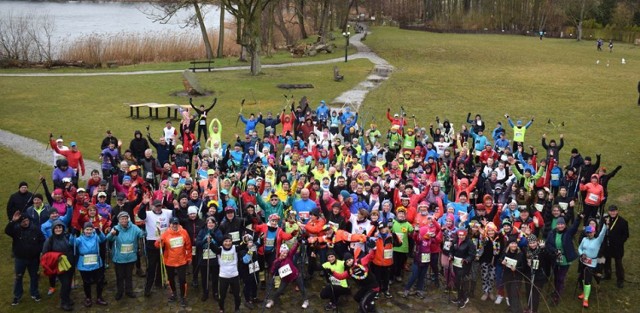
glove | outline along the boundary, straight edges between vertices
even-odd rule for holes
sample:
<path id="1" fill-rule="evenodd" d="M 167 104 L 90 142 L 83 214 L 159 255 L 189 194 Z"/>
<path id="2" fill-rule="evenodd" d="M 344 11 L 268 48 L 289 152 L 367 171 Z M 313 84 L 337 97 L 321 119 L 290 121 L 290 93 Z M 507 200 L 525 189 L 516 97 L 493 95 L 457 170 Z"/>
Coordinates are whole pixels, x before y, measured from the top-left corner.
<path id="1" fill-rule="evenodd" d="M 367 244 L 365 244 L 367 248 L 372 249 L 376 247 L 376 238 L 369 238 L 369 240 L 365 243 Z"/>

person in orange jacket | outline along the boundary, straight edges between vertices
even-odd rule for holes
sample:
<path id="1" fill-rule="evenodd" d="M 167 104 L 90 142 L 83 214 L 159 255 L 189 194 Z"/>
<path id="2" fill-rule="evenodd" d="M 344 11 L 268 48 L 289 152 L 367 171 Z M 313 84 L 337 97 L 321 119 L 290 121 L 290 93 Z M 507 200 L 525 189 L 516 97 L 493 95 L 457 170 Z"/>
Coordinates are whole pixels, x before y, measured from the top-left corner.
<path id="1" fill-rule="evenodd" d="M 590 218 L 595 218 L 598 211 L 600 205 L 604 199 L 604 188 L 600 185 L 599 181 L 599 177 L 596 173 L 590 176 L 590 182 L 585 184 L 584 181 L 584 177 L 581 179 L 583 180 L 580 184 L 580 190 L 586 193 L 584 200 L 584 222 L 586 226 Z"/>
<path id="2" fill-rule="evenodd" d="M 166 267 L 168 278 L 172 293 L 169 299 L 170 303 L 176 301 L 176 296 L 175 277 L 177 273 L 180 286 L 180 304 L 183 308 L 187 306 L 186 298 L 187 294 L 186 272 L 187 266 L 191 264 L 192 260 L 192 245 L 188 233 L 180 225 L 179 217 L 172 217 L 170 221 L 170 226 L 160 237 L 155 243 L 155 247 L 163 249 L 163 259 Z"/>
<path id="3" fill-rule="evenodd" d="M 381 290 L 380 291 L 384 294 L 386 298 L 392 298 L 392 294 L 389 290 L 389 285 L 391 270 L 393 263 L 393 247 L 399 247 L 403 243 L 395 233 L 390 232 L 388 224 L 382 223 L 378 225 L 378 232 L 377 236 L 369 238 L 369 240 L 375 242 L 375 254 L 374 254 L 372 270 L 375 275 Z"/>

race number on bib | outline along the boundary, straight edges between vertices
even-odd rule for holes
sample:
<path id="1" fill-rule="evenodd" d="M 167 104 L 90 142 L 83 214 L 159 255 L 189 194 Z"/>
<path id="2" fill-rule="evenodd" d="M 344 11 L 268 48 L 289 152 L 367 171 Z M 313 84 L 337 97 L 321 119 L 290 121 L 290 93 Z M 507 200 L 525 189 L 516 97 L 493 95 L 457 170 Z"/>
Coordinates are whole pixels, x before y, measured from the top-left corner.
<path id="1" fill-rule="evenodd" d="M 517 264 L 517 260 L 507 257 L 505 257 L 504 261 L 506 262 L 506 266 L 511 269 L 515 269 Z"/>
<path id="2" fill-rule="evenodd" d="M 266 238 L 265 245 L 267 247 L 273 247 L 275 242 L 276 241 L 272 238 L 268 238 L 267 240 Z"/>
<path id="3" fill-rule="evenodd" d="M 120 248 L 120 253 L 123 254 L 129 254 L 134 252 L 134 244 L 122 244 Z"/>
<path id="4" fill-rule="evenodd" d="M 393 250 L 391 249 L 385 249 L 383 255 L 384 259 L 392 259 L 393 257 Z"/>
<path id="5" fill-rule="evenodd" d="M 329 276 L 329 279 L 332 285 L 336 286 L 340 286 L 341 284 L 340 280 L 339 280 L 336 278 L 332 276 Z"/>
<path id="6" fill-rule="evenodd" d="M 598 201 L 599 198 L 597 194 L 591 193 L 589 193 L 587 197 L 588 197 L 589 200 L 594 201 Z"/>
<path id="7" fill-rule="evenodd" d="M 252 274 L 260 270 L 259 262 L 257 261 L 254 262 L 249 264 L 249 273 Z"/>
<path id="8" fill-rule="evenodd" d="M 84 255 L 83 261 L 83 265 L 87 266 L 96 265 L 98 264 L 98 255 L 96 254 L 86 254 L 88 255 Z"/>
<path id="9" fill-rule="evenodd" d="M 229 234 L 231 237 L 233 242 L 239 241 L 240 239 L 240 235 L 238 231 L 234 231 L 236 232 L 230 232 Z"/>
<path id="10" fill-rule="evenodd" d="M 182 247 L 184 244 L 184 239 L 181 237 L 174 237 L 176 238 L 171 238 L 169 241 L 170 246 L 172 249 Z"/>
<path id="11" fill-rule="evenodd" d="M 568 207 L 569 204 L 565 202 L 559 202 L 558 204 L 560 208 L 564 211 L 566 211 Z"/>
<path id="12" fill-rule="evenodd" d="M 309 218 L 309 212 L 300 212 L 298 213 L 300 218 L 300 219 L 304 220 L 308 220 Z"/>
<path id="13" fill-rule="evenodd" d="M 452 243 L 451 241 L 446 241 L 445 243 L 444 241 L 443 248 L 444 250 L 449 251 L 451 247 Z"/>
<path id="14" fill-rule="evenodd" d="M 203 259 L 207 260 L 208 259 L 214 259 L 216 258 L 216 254 L 210 249 L 208 249 L 203 251 Z"/>
<path id="15" fill-rule="evenodd" d="M 278 269 L 279 275 L 282 278 L 286 277 L 292 273 L 292 270 L 289 264 L 288 264 L 284 266 L 283 266 Z"/>
<path id="16" fill-rule="evenodd" d="M 421 263 L 429 263 L 430 261 L 430 253 L 422 253 L 421 256 Z"/>
<path id="17" fill-rule="evenodd" d="M 542 211 L 544 207 L 544 205 L 542 204 L 537 204 L 537 203 L 534 205 L 537 211 L 542 212 Z"/>
<path id="18" fill-rule="evenodd" d="M 458 257 L 454 257 L 452 264 L 455 267 L 462 268 L 463 264 L 463 259 Z"/>

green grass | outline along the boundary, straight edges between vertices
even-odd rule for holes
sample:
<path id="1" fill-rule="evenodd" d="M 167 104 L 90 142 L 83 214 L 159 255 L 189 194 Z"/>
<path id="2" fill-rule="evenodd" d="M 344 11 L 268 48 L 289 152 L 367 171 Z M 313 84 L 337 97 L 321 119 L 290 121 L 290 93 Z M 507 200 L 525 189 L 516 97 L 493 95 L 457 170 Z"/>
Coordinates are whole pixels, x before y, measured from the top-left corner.
<path id="1" fill-rule="evenodd" d="M 97 160 L 100 144 L 106 130 L 111 128 L 127 147 L 135 129 L 144 131 L 145 126 L 151 125 L 152 134 L 159 136 L 166 120 L 164 116 L 159 120 L 129 120 L 129 108 L 122 103 L 148 102 L 188 104 L 188 98 L 171 96 L 171 92 L 183 90 L 182 75 L 178 73 L 153 75 L 82 77 L 0 77 L 0 124 L 4 129 L 45 142 L 50 131 L 67 139 L 77 141 L 86 158 Z M 314 106 L 322 99 L 330 101 L 342 92 L 354 86 L 366 77 L 373 65 L 368 60 L 355 60 L 338 66 L 346 78 L 342 83 L 333 82 L 333 64 L 264 70 L 264 74 L 253 78 L 246 71 L 234 71 L 196 74 L 203 87 L 216 93 L 212 97 L 194 98 L 194 104 L 210 104 L 214 97 L 218 97 L 218 103 L 211 113 L 222 121 L 224 138 L 231 140 L 236 133 L 243 134 L 244 126 L 241 122 L 235 127 L 241 99 L 246 98 L 244 114 L 273 111 L 278 112 L 283 108 L 285 90 L 275 87 L 281 83 L 311 83 L 316 88 L 295 90 L 294 95 L 297 100 L 306 95 Z M 146 109 L 141 109 L 141 116 L 148 116 Z M 166 115 L 166 110 L 160 109 L 161 117 Z"/>
<path id="2" fill-rule="evenodd" d="M 577 147 L 584 156 L 602 154 L 602 165 L 610 169 L 620 164 L 624 167 L 610 183 L 610 204 L 621 206 L 621 215 L 633 222 L 640 217 L 636 210 L 640 203 L 636 188 L 640 170 L 635 156 L 638 152 L 640 130 L 636 125 L 640 115 L 636 105 L 639 49 L 629 45 L 617 44 L 615 53 L 597 53 L 592 43 L 514 36 L 433 34 L 377 27 L 365 42 L 397 68 L 390 79 L 368 95 L 363 110 L 373 113 L 381 127 L 389 125 L 383 116 L 387 106 L 397 112 L 402 104 L 410 115 L 415 114 L 421 127 L 438 117 L 449 118 L 458 130 L 468 112 L 481 114 L 491 130 L 507 111 L 512 117 L 524 120 L 535 114 L 536 120 L 527 133 L 527 143 L 540 147 L 539 138 L 545 132 L 550 139 L 565 133 L 565 147 L 561 153 L 561 163 L 566 165 L 571 147 Z M 67 140 L 76 140 L 88 158 L 96 159 L 100 140 L 108 127 L 127 144 L 135 130 L 151 124 L 153 133 L 159 132 L 165 121 L 130 120 L 124 102 L 169 102 L 186 103 L 188 99 L 169 96 L 171 92 L 183 89 L 180 74 L 120 77 L 0 78 L 0 127 L 44 142 L 49 131 L 64 135 Z M 224 137 L 228 140 L 236 133 L 242 133 L 242 125 L 234 127 L 241 97 L 247 99 L 244 113 L 282 109 L 284 91 L 274 87 L 279 83 L 313 83 L 317 88 L 295 92 L 297 100 L 306 94 L 314 105 L 321 99 L 330 100 L 341 92 L 355 85 L 369 73 L 372 64 L 362 59 L 339 65 L 347 80 L 341 84 L 332 82 L 332 65 L 265 70 L 265 74 L 254 78 L 243 72 L 200 73 L 198 77 L 204 87 L 215 91 L 220 101 L 212 113 L 222 120 Z M 637 284 L 628 283 L 621 291 L 611 282 L 604 282 L 598 296 L 593 298 L 591 312 L 634 312 Z M 18 181 L 25 179 L 35 186 L 38 165 L 0 147 L 0 160 L 6 168 L 16 168 L 0 184 L 5 191 L 0 204 L 16 189 Z M 631 259 L 638 252 L 640 225 L 630 222 L 632 237 L 627 244 L 625 262 L 628 281 L 640 281 L 640 265 Z M 579 302 L 572 297 L 576 275 L 575 264 L 570 271 L 563 303 L 550 311 L 568 313 L 579 309 Z M 503 310 L 504 306 L 474 302 L 482 312 Z M 9 305 L 11 288 L 7 280 L 0 289 L 7 296 L 0 304 Z M 0 269 L 0 274 L 11 278 L 12 266 L 7 262 Z M 35 306 L 37 312 L 45 312 L 53 300 Z M 556 129 L 546 122 L 549 118 L 556 123 L 565 122 L 565 128 Z M 195 100 L 196 104 L 209 102 L 212 97 Z M 0 241 L 6 248 L 9 240 L 4 235 Z M 0 256 L 8 257 L 7 249 L 2 249 Z M 623 56 L 628 64 L 619 64 Z M 258 103 L 254 105 L 252 91 Z"/>
<path id="3" fill-rule="evenodd" d="M 572 40 L 545 39 L 541 41 L 533 37 L 489 35 L 460 35 L 405 31 L 392 28 L 372 28 L 373 34 L 367 38 L 366 44 L 397 68 L 390 79 L 366 98 L 364 106 L 380 119 L 379 124 L 388 125 L 382 115 L 388 106 L 397 112 L 402 104 L 409 114 L 418 116 L 420 125 L 425 127 L 438 116 L 442 119 L 447 118 L 459 129 L 468 112 L 481 114 L 491 131 L 499 120 L 505 123 L 504 114 L 508 112 L 513 118 L 527 120 L 534 115 L 536 119 L 526 135 L 526 142 L 540 148 L 541 134 L 546 133 L 549 138 L 557 138 L 561 132 L 565 134 L 565 147 L 561 153 L 561 164 L 566 165 L 573 147 L 578 148 L 584 157 L 602 153 L 602 166 L 612 169 L 619 165 L 624 167 L 609 184 L 610 194 L 609 204 L 617 204 L 621 208 L 621 215 L 633 222 L 640 217 L 636 209 L 640 203 L 640 198 L 637 192 L 638 162 L 635 156 L 638 152 L 640 129 L 635 125 L 640 116 L 637 100 L 638 62 L 640 58 L 640 48 L 617 43 L 615 53 L 597 52 L 592 42 L 578 43 Z M 592 310 L 604 312 L 615 310 L 631 312 L 637 309 L 630 302 L 637 293 L 637 284 L 627 284 L 623 290 L 616 289 L 615 281 L 602 284 L 598 307 L 592 298 Z M 639 282 L 640 265 L 632 259 L 639 251 L 640 242 L 637 236 L 632 236 L 625 246 L 627 280 Z M 576 274 L 575 265 L 571 269 L 563 304 L 552 312 L 572 312 L 581 306 L 572 297 Z M 564 120 L 566 127 L 557 130 L 547 123 L 549 118 L 557 125 Z M 477 305 L 483 313 L 495 310 L 494 305 Z M 640 232 L 638 223 L 630 222 L 631 234 Z M 621 58 L 628 60 L 626 65 L 621 65 Z"/>

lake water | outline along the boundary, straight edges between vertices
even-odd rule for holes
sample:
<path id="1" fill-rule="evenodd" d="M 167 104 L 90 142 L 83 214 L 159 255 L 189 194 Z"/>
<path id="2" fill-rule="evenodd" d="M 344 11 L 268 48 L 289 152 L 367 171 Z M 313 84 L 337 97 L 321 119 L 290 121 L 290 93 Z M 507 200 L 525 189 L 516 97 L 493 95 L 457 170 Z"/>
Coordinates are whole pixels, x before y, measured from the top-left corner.
<path id="1" fill-rule="evenodd" d="M 0 1 L 0 18 L 9 12 L 17 16 L 25 13 L 45 14 L 53 17 L 55 24 L 53 37 L 57 39 L 72 40 L 76 38 L 91 34 L 111 35 L 121 33 L 152 33 L 173 31 L 180 32 L 191 32 L 199 34 L 199 28 L 194 27 L 184 28 L 184 20 L 194 12 L 193 7 L 179 11 L 173 19 L 167 24 L 162 24 L 158 22 L 153 22 L 146 13 L 157 13 L 161 12 L 148 3 L 140 2 L 133 3 L 111 2 L 92 2 L 70 1 L 51 2 L 45 1 Z M 217 28 L 219 21 L 219 6 L 207 5 L 203 7 L 207 29 Z"/>

